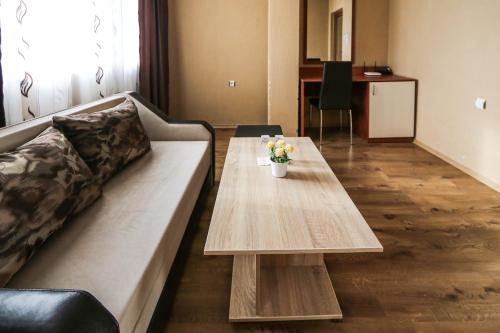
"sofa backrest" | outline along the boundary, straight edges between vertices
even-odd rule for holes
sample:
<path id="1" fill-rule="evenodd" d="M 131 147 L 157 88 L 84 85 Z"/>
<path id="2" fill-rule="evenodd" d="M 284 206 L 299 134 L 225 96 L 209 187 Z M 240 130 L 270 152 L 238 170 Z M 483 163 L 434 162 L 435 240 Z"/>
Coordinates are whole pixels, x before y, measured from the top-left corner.
<path id="1" fill-rule="evenodd" d="M 14 125 L 0 129 L 0 153 L 11 150 L 21 145 L 34 138 L 52 124 L 52 117 L 55 115 L 66 115 L 82 113 L 87 113 L 99 111 L 114 107 L 124 101 L 127 95 L 123 94 L 118 94 L 90 103 L 77 106 L 45 116 L 37 118 Z"/>

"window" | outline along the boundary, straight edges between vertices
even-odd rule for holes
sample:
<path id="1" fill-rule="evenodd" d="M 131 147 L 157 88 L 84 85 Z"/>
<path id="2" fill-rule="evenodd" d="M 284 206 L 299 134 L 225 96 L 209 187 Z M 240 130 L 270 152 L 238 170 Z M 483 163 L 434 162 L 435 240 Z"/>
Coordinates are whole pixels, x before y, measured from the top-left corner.
<path id="1" fill-rule="evenodd" d="M 46 115 L 79 104 L 84 103 L 125 90 L 136 90 L 139 56 L 138 2 L 133 0 L 0 0 L 1 39 L 4 101 L 6 124 L 10 125 L 39 116 Z"/>

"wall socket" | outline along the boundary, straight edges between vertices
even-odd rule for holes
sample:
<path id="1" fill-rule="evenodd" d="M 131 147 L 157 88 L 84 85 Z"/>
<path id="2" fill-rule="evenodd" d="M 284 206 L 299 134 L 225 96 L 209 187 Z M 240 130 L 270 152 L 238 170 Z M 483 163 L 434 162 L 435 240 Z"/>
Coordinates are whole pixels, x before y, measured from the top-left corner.
<path id="1" fill-rule="evenodd" d="M 234 80 L 229 80 L 229 87 L 231 88 L 235 88 L 236 86 L 236 81 Z"/>
<path id="2" fill-rule="evenodd" d="M 476 109 L 481 110 L 485 110 L 486 108 L 486 100 L 482 98 L 477 98 L 474 104 L 475 104 Z"/>

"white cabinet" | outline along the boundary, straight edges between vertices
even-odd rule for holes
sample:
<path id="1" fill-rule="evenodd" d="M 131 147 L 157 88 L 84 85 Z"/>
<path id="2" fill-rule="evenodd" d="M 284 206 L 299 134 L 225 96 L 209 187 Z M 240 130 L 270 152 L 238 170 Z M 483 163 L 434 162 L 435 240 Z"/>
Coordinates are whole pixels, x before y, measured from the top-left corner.
<path id="1" fill-rule="evenodd" d="M 414 137 L 415 108 L 415 81 L 404 82 L 371 82 L 369 85 L 369 138 L 410 138 Z"/>

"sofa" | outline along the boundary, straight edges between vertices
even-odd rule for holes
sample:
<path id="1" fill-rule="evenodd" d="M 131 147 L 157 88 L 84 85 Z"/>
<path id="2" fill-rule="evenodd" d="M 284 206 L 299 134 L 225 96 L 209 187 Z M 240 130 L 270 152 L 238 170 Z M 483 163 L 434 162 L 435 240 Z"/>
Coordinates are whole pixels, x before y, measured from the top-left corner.
<path id="1" fill-rule="evenodd" d="M 52 235 L 7 284 L 8 298 L 33 289 L 54 290 L 78 290 L 95 297 L 116 320 L 121 332 L 145 332 L 148 326 L 168 276 L 191 215 L 204 185 L 211 186 L 214 178 L 214 129 L 205 122 L 181 122 L 172 120 L 136 93 L 123 93 L 56 113 L 60 115 L 67 115 L 105 110 L 121 103 L 128 97 L 136 104 L 141 121 L 151 141 L 151 151 L 126 167 L 104 185 L 102 197 L 84 211 L 65 223 L 64 227 Z M 52 114 L 0 130 L 0 152 L 8 151 L 32 139 L 51 124 Z M 0 305 L 5 294 L 0 293 Z"/>

